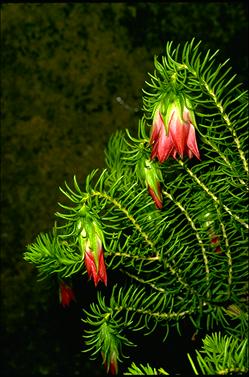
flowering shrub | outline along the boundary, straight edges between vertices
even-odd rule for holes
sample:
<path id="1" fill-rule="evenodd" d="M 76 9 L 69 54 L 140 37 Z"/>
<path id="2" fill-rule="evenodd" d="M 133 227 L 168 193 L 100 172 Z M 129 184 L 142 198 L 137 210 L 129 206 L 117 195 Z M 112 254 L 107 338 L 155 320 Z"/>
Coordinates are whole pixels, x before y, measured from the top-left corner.
<path id="1" fill-rule="evenodd" d="M 28 246 L 24 258 L 37 266 L 42 277 L 53 275 L 61 279 L 71 278 L 80 274 L 86 288 L 92 278 L 97 291 L 96 301 L 84 310 L 83 320 L 87 327 L 84 334 L 84 349 L 104 364 L 108 372 L 115 374 L 120 371 L 125 350 L 135 344 L 131 334 L 136 331 L 143 332 L 147 336 L 160 326 L 163 341 L 167 341 L 167 334 L 175 328 L 180 332 L 182 321 L 188 319 L 192 325 L 194 337 L 203 329 L 206 335 L 203 341 L 203 358 L 197 350 L 196 361 L 188 354 L 190 363 L 195 373 L 219 374 L 242 373 L 248 371 L 246 356 L 247 343 L 245 336 L 248 326 L 247 298 L 248 294 L 248 258 L 247 251 L 248 239 L 247 204 L 248 179 L 247 144 L 248 100 L 247 93 L 238 83 L 234 84 L 235 75 L 230 77 L 227 62 L 216 65 L 216 53 L 201 52 L 199 43 L 192 41 L 172 49 L 172 43 L 168 43 L 161 63 L 155 57 L 155 71 L 148 83 L 150 90 L 144 90 L 144 115 L 139 122 L 137 135 L 133 136 L 129 131 L 119 131 L 111 137 L 106 150 L 106 168 L 102 172 L 94 171 L 89 174 L 82 190 L 74 176 L 73 189 L 67 184 L 61 190 L 71 202 L 71 206 L 60 204 L 64 212 L 57 212 L 58 221 L 51 233 L 38 235 L 36 241 Z M 158 371 L 148 365 L 139 367 L 132 363 L 126 374 L 146 374 L 169 373 L 161 367 Z M 61 300 L 66 306 L 70 301 L 70 296 L 64 286 Z M 119 271 L 120 280 L 111 279 L 108 274 L 112 271 Z M 104 289 L 98 290 L 102 281 Z M 218 325 L 220 333 L 214 332 Z"/>

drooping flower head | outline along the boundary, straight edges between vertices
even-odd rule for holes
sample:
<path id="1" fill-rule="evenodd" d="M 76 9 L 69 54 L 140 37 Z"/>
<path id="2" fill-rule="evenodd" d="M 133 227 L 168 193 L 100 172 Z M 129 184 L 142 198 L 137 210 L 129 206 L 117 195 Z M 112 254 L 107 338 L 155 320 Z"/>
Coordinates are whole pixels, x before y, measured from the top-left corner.
<path id="1" fill-rule="evenodd" d="M 99 281 L 103 281 L 106 286 L 107 284 L 107 277 L 106 268 L 104 260 L 103 239 L 103 234 L 101 230 L 100 225 L 94 220 L 88 217 L 84 218 L 84 225 L 80 232 L 79 239 L 79 244 L 84 260 L 86 268 L 89 278 L 92 278 L 96 287 Z"/>
<path id="2" fill-rule="evenodd" d="M 117 349 L 115 348 L 110 351 L 109 355 L 105 355 L 102 351 L 102 356 L 105 368 L 106 368 L 107 373 L 109 373 L 112 375 L 116 375 L 118 372 L 118 364 Z"/>
<path id="3" fill-rule="evenodd" d="M 61 303 L 63 307 L 69 306 L 72 300 L 75 300 L 75 297 L 73 289 L 67 284 L 63 281 L 61 281 L 59 285 L 59 297 L 60 303 Z"/>
<path id="4" fill-rule="evenodd" d="M 189 100 L 182 97 L 179 99 L 173 96 L 167 103 L 161 102 L 157 106 L 154 113 L 150 143 L 152 146 L 151 159 L 157 158 L 162 163 L 170 156 L 176 158 L 178 153 L 182 160 L 185 155 L 191 158 L 195 156 L 200 160 L 200 156 L 197 144 L 195 132 L 196 123 L 194 113 L 191 107 L 191 104 Z"/>
<path id="5" fill-rule="evenodd" d="M 100 239 L 96 234 L 97 245 L 97 249 L 96 247 L 95 252 L 92 248 L 89 240 L 87 241 L 85 255 L 85 264 L 89 278 L 93 278 L 96 287 L 99 281 L 103 281 L 106 286 L 107 284 L 107 276 L 105 264 L 104 259 L 104 254 L 102 244 Z"/>
<path id="6" fill-rule="evenodd" d="M 144 168 L 145 180 L 148 191 L 154 201 L 157 208 L 160 209 L 163 207 L 163 201 L 160 183 L 161 179 L 162 180 L 160 171 L 154 162 L 151 161 L 147 159 L 144 162 Z"/>
<path id="7" fill-rule="evenodd" d="M 136 162 L 135 171 L 136 175 L 140 181 L 142 185 L 146 187 L 150 196 L 151 196 L 155 204 L 156 208 L 161 209 L 163 206 L 163 201 L 160 182 L 164 181 L 163 180 L 161 172 L 158 162 L 150 160 L 147 152 L 140 155 Z"/>

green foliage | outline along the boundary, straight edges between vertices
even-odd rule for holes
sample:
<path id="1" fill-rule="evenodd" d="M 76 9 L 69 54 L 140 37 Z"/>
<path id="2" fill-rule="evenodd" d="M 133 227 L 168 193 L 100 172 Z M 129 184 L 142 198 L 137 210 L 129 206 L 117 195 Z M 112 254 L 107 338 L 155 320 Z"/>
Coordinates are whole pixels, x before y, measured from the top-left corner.
<path id="1" fill-rule="evenodd" d="M 82 269 L 83 264 L 82 257 L 78 254 L 73 253 L 70 247 L 66 241 L 59 243 L 58 238 L 49 234 L 40 234 L 37 238 L 35 243 L 28 246 L 29 253 L 25 257 L 31 262 L 37 266 L 41 273 L 41 277 L 44 278 L 49 274 L 58 274 L 61 278 L 70 276 L 78 272 Z"/>
<path id="2" fill-rule="evenodd" d="M 232 375 L 230 374 L 242 375 L 248 373 L 249 366 L 248 361 L 248 339 L 241 340 L 232 336 L 226 336 L 228 335 L 221 336 L 221 332 L 208 335 L 203 339 L 203 345 L 200 351 L 196 351 L 196 358 L 200 371 L 198 371 L 194 362 L 190 355 L 188 354 L 189 361 L 196 375 Z M 141 364 L 138 366 L 133 362 L 124 375 L 170 375 L 162 368 L 155 369 L 148 364 L 146 366 Z"/>
<path id="3" fill-rule="evenodd" d="M 165 375 L 169 375 L 163 368 L 159 368 L 157 371 L 156 368 L 152 368 L 148 363 L 146 366 L 141 364 L 138 366 L 133 362 L 129 368 L 128 367 L 128 372 L 125 372 L 124 375 L 156 375 L 160 374 Z"/>
<path id="4" fill-rule="evenodd" d="M 210 336 L 208 334 L 203 340 L 203 345 L 201 350 L 196 352 L 196 358 L 202 375 L 214 375 L 237 374 L 247 374 L 249 369 L 248 358 L 248 339 L 241 340 L 232 336 L 226 336 L 228 335 L 221 336 L 221 333 L 215 333 Z M 190 361 L 194 371 L 197 375 L 199 374 L 190 355 L 188 355 Z"/>
<path id="5" fill-rule="evenodd" d="M 121 361 L 121 356 L 123 356 L 122 350 L 123 346 L 133 346 L 133 343 L 128 340 L 120 331 L 120 322 L 117 326 L 117 318 L 114 319 L 110 309 L 105 313 L 102 312 L 105 310 L 105 306 L 104 299 L 103 301 L 98 294 L 98 299 L 99 307 L 94 304 L 91 305 L 91 312 L 84 311 L 87 315 L 87 320 L 83 320 L 92 326 L 91 330 L 86 330 L 85 337 L 85 343 L 87 346 L 87 351 L 91 350 L 91 353 L 93 358 L 97 356 L 100 351 L 102 355 L 105 355 L 104 359 L 109 358 L 113 352 L 114 352 L 118 361 Z"/>

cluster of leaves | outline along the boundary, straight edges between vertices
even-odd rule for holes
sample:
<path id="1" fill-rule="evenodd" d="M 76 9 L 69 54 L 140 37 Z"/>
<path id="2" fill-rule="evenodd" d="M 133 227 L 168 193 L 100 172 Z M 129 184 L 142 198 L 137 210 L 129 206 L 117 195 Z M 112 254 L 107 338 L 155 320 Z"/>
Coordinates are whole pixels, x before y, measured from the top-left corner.
<path id="1" fill-rule="evenodd" d="M 246 374 L 248 371 L 248 339 L 240 340 L 232 336 L 226 336 L 228 335 L 221 336 L 221 333 L 213 333 L 211 336 L 207 335 L 203 340 L 203 345 L 200 351 L 196 351 L 196 359 L 198 364 L 199 372 L 190 355 L 188 353 L 188 357 L 194 372 L 197 375 L 207 375 Z M 157 369 L 150 366 L 149 364 L 145 365 L 141 364 L 138 366 L 133 362 L 124 375 L 169 375 L 169 373 L 162 368 Z"/>

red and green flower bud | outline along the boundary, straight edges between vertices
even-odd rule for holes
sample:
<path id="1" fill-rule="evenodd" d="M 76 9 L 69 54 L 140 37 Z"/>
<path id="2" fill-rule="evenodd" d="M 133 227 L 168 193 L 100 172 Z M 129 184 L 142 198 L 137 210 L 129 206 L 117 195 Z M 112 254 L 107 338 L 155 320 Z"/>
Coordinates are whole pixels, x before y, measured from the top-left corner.
<path id="1" fill-rule="evenodd" d="M 157 158 L 162 163 L 170 156 L 176 158 L 178 153 L 182 159 L 186 154 L 191 159 L 194 155 L 200 160 L 200 156 L 196 140 L 195 129 L 196 125 L 194 113 L 191 108 L 191 104 L 189 100 L 182 97 L 180 98 L 172 97 L 167 103 L 161 102 L 155 110 L 154 115 L 150 143 L 152 146 L 151 159 Z"/>
<path id="2" fill-rule="evenodd" d="M 160 209 L 163 207 L 163 201 L 160 183 L 161 180 L 162 182 L 161 172 L 154 162 L 153 162 L 149 160 L 145 160 L 144 165 L 144 173 L 146 185 L 148 189 L 148 191 L 154 201 L 157 208 Z"/>
<path id="3" fill-rule="evenodd" d="M 82 252 L 86 268 L 89 278 L 92 278 L 96 287 L 99 281 L 103 281 L 106 286 L 107 284 L 107 277 L 106 268 L 104 260 L 103 239 L 103 234 L 98 223 L 87 217 L 84 220 L 84 225 L 80 233 L 79 238 L 79 246 Z"/>
<path id="4" fill-rule="evenodd" d="M 102 351 L 102 356 L 105 368 L 106 368 L 107 373 L 109 373 L 113 375 L 116 375 L 118 372 L 118 356 L 117 351 L 116 349 L 112 349 L 109 353 L 109 355 L 105 355 Z"/>
<path id="5" fill-rule="evenodd" d="M 76 301 L 75 300 L 75 297 L 74 292 L 70 285 L 67 284 L 63 281 L 61 281 L 59 285 L 59 297 L 60 303 L 61 303 L 63 307 L 69 306 L 72 300 Z"/>
<path id="6" fill-rule="evenodd" d="M 87 243 L 85 255 L 85 264 L 89 278 L 93 278 L 95 286 L 97 285 L 99 281 L 103 281 L 106 286 L 107 284 L 107 276 L 104 258 L 103 248 L 100 239 L 98 239 L 98 247 L 96 252 L 95 253 L 92 249 L 89 241 L 87 241 Z"/>

